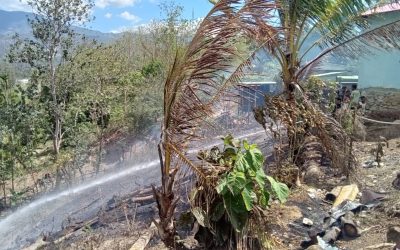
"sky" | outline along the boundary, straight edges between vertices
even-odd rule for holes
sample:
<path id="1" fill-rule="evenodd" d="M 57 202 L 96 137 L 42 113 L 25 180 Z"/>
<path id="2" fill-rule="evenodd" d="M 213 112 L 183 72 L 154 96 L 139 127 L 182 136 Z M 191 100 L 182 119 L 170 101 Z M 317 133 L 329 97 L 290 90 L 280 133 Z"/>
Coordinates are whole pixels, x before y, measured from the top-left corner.
<path id="1" fill-rule="evenodd" d="M 163 2 L 169 3 L 173 2 L 184 7 L 183 17 L 188 19 L 204 17 L 212 7 L 208 0 L 128 0 L 94 0 L 95 5 L 92 11 L 93 11 L 94 20 L 85 25 L 91 29 L 103 32 L 111 32 L 115 33 L 124 31 L 149 22 L 153 19 L 163 19 L 159 5 L 159 4 Z M 26 4 L 25 0 L 0 0 L 0 9 L 10 11 L 25 11 L 30 12 L 33 10 Z"/>

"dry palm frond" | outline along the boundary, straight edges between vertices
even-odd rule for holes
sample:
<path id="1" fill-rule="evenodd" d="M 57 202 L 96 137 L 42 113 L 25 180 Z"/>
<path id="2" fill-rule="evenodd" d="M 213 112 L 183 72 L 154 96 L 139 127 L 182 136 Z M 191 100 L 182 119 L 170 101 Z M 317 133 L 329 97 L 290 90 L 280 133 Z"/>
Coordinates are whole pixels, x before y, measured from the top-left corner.
<path id="1" fill-rule="evenodd" d="M 302 91 L 300 91 L 301 96 L 302 95 L 304 107 L 310 112 L 311 116 L 310 118 L 317 121 L 314 126 L 310 128 L 313 134 L 318 137 L 328 156 L 332 162 L 332 166 L 340 169 L 343 174 L 349 175 L 354 173 L 356 164 L 357 164 L 355 157 L 351 149 L 351 138 L 347 132 L 343 128 L 340 123 L 333 118 L 323 113 L 317 106 L 307 99 Z"/>
<path id="2" fill-rule="evenodd" d="M 207 176 L 182 153 L 186 150 L 188 142 L 197 136 L 195 129 L 213 115 L 213 106 L 220 98 L 222 93 L 230 86 L 238 82 L 243 73 L 242 69 L 248 66 L 248 59 L 236 68 L 232 66 L 240 59 L 240 54 L 234 43 L 240 34 L 240 25 L 238 25 L 237 17 L 239 9 L 238 5 L 240 1 L 236 0 L 227 0 L 219 2 L 206 17 L 186 50 L 177 51 L 177 54 L 166 81 L 164 91 L 164 119 L 159 151 L 162 175 L 162 191 L 155 191 L 161 223 L 157 224 L 164 241 L 169 247 L 174 245 L 173 239 L 175 232 L 171 211 L 174 210 L 177 200 L 172 189 L 176 173 L 180 165 L 186 165 L 196 173 L 199 178 L 204 180 Z M 229 76 L 226 81 L 220 81 L 225 75 Z"/>

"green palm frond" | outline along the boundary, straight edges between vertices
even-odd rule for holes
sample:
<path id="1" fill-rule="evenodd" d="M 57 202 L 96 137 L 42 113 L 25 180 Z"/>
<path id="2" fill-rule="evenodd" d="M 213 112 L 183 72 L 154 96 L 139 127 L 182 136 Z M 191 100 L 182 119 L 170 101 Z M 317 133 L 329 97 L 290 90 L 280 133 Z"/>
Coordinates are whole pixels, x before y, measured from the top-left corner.
<path id="1" fill-rule="evenodd" d="M 340 55 L 349 58 L 356 58 L 368 54 L 376 52 L 378 50 L 394 50 L 392 49 L 400 50 L 400 36 L 397 35 L 400 34 L 400 19 L 384 25 L 371 29 L 360 34 L 354 36 L 343 42 L 337 44 L 328 48 L 322 52 L 316 57 L 301 68 L 298 73 L 299 77 L 306 77 L 305 73 L 309 72 L 310 68 L 316 65 L 326 56 L 332 53 L 335 53 L 340 56 Z"/>

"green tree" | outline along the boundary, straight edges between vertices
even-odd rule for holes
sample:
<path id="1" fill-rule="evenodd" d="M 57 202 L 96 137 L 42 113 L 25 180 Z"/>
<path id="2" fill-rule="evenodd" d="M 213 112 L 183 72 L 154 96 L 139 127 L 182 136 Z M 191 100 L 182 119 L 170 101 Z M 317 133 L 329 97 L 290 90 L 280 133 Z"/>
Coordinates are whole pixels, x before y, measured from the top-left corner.
<path id="1" fill-rule="evenodd" d="M 76 0 L 29 0 L 28 3 L 32 8 L 36 14 L 34 18 L 29 21 L 32 29 L 34 40 L 17 40 L 12 49 L 10 55 L 10 61 L 28 63 L 33 67 L 38 69 L 42 78 L 43 86 L 47 87 L 49 97 L 48 108 L 51 115 L 52 123 L 51 131 L 53 143 L 53 153 L 57 160 L 66 130 L 63 126 L 63 111 L 67 97 L 63 95 L 63 86 L 58 79 L 57 70 L 64 62 L 70 59 L 70 52 L 75 36 L 73 29 L 73 25 L 80 25 L 89 19 L 90 10 L 93 5 L 92 1 Z M 60 170 L 57 168 L 57 177 L 56 186 L 60 185 L 61 175 Z"/>

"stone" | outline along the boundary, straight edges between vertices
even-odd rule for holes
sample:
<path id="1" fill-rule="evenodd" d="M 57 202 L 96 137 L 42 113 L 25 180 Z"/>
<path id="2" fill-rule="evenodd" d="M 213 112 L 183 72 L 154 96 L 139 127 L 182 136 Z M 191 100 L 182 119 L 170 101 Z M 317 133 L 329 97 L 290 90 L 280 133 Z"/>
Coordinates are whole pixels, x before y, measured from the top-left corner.
<path id="1" fill-rule="evenodd" d="M 313 225 L 313 221 L 307 218 L 303 218 L 303 219 L 302 223 L 307 226 L 312 226 Z"/>
<path id="2" fill-rule="evenodd" d="M 370 160 L 369 160 L 363 163 L 363 165 L 364 168 L 369 168 L 374 167 L 372 165 L 374 161 Z"/>
<path id="3" fill-rule="evenodd" d="M 396 177 L 392 182 L 392 185 L 395 189 L 400 190 L 400 172 L 397 172 Z"/>
<path id="4" fill-rule="evenodd" d="M 387 242 L 396 243 L 400 240 L 400 226 L 390 226 L 387 233 Z"/>
<path id="5" fill-rule="evenodd" d="M 311 246 L 306 249 L 307 250 L 323 250 L 323 248 L 318 245 L 313 245 Z"/>
<path id="6" fill-rule="evenodd" d="M 364 210 L 359 213 L 359 217 L 364 218 L 368 217 L 367 214 L 368 213 Z"/>
<path id="7" fill-rule="evenodd" d="M 372 163 L 371 166 L 372 167 L 378 167 L 379 166 L 378 161 L 377 163 L 376 161 Z"/>
<path id="8" fill-rule="evenodd" d="M 308 194 L 309 197 L 313 199 L 315 199 L 317 196 L 317 190 L 316 190 L 312 188 L 311 188 L 307 190 Z"/>

